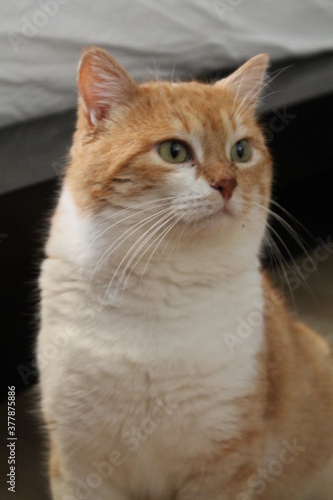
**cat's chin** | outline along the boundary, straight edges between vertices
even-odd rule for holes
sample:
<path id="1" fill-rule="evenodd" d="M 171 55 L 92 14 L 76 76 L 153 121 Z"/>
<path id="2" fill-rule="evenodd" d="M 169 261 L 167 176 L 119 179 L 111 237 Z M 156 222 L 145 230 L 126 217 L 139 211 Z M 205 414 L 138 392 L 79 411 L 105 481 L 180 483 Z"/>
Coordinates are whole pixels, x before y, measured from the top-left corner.
<path id="1" fill-rule="evenodd" d="M 221 209 L 213 213 L 204 214 L 200 217 L 195 218 L 188 222 L 184 221 L 180 224 L 185 228 L 185 232 L 189 234 L 205 233 L 206 232 L 219 231 L 228 228 L 231 224 L 236 222 L 236 214 L 235 214 L 229 210 Z"/>
<path id="2" fill-rule="evenodd" d="M 223 209 L 219 210 L 212 214 L 204 216 L 199 222 L 203 224 L 207 227 L 214 226 L 225 223 L 230 223 L 232 218 L 233 220 L 235 217 L 235 213 L 234 215 L 231 211 Z"/>

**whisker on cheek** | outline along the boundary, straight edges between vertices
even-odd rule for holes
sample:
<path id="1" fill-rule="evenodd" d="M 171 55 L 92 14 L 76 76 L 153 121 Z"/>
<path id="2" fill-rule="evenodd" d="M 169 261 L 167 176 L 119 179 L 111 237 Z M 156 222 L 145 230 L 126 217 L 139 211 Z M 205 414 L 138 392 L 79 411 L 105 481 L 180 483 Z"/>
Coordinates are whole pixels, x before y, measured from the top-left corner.
<path id="1" fill-rule="evenodd" d="M 175 225 L 174 230 L 178 232 L 178 236 L 177 239 L 172 241 L 172 246 L 168 255 L 169 255 L 174 251 L 176 247 L 181 245 L 182 240 L 185 235 L 186 231 L 191 224 L 192 224 L 194 220 L 194 215 L 192 214 L 194 213 L 190 214 L 187 221 L 182 221 L 182 223 L 177 225 Z M 169 239 L 164 250 L 165 253 L 167 248 L 170 244 L 172 240 Z M 181 222 L 181 218 L 180 216 L 177 222 Z"/>
<path id="2" fill-rule="evenodd" d="M 141 279 L 142 279 L 152 259 L 158 248 L 167 235 L 168 234 L 175 228 L 181 219 L 181 217 L 178 217 L 175 221 L 171 222 L 170 226 L 165 229 L 159 236 L 159 238 L 156 238 L 154 242 L 158 242 L 155 247 L 148 260 L 143 270 L 141 275 Z M 170 221 L 171 220 L 167 221 L 170 222 Z"/>
<path id="3" fill-rule="evenodd" d="M 127 283 L 130 275 L 139 261 L 147 251 L 150 247 L 144 251 L 137 261 L 134 266 L 131 267 L 131 265 L 134 261 L 139 253 L 155 234 L 159 232 L 174 216 L 174 214 L 169 212 L 156 222 L 142 235 L 134 242 L 120 262 L 117 268 L 114 273 L 112 278 L 108 285 L 105 296 L 107 296 L 113 285 L 115 279 L 118 278 L 114 288 L 113 298 L 115 299 L 118 295 L 121 284 L 124 279 L 128 270 L 130 269 L 126 281 L 125 286 Z M 117 278 L 118 273 L 122 267 L 124 263 L 125 266 L 121 273 L 119 277 Z M 126 260 L 129 256 L 128 262 L 125 264 Z"/>
<path id="4" fill-rule="evenodd" d="M 142 228 L 147 224 L 155 219 L 161 215 L 170 211 L 170 208 L 166 208 L 158 212 L 148 216 L 138 222 L 129 228 L 122 232 L 104 252 L 99 258 L 91 274 L 89 282 L 89 287 L 91 286 L 93 278 L 95 274 L 103 265 L 121 246 L 126 241 L 132 237 L 134 233 L 138 231 Z"/>
<path id="5" fill-rule="evenodd" d="M 308 244 L 299 234 L 285 219 L 268 207 L 266 207 L 259 203 L 252 201 L 253 205 L 255 205 L 266 211 L 266 213 L 277 221 L 290 235 L 298 245 L 304 254 L 311 260 L 311 256 L 308 250 L 310 247 Z M 272 199 L 271 203 L 276 206 L 280 209 L 297 225 L 309 235 L 312 241 L 316 241 L 311 234 L 286 210 L 277 203 L 275 203 Z"/>
<path id="6" fill-rule="evenodd" d="M 149 212 L 151 209 L 165 205 L 170 202 L 176 198 L 176 196 L 173 196 L 165 198 L 161 198 L 157 200 L 142 202 L 116 212 L 109 215 L 101 218 L 98 222 L 94 222 L 91 226 L 91 231 L 94 232 L 97 227 L 105 224 L 105 222 L 118 217 L 129 212 L 132 212 L 128 215 L 120 219 L 116 222 L 105 228 L 96 235 L 88 245 L 85 250 L 82 260 L 80 268 L 80 273 L 82 276 L 82 272 L 89 249 L 94 246 L 98 239 L 104 234 L 109 232 L 114 227 L 119 225 L 123 223 L 127 220 L 136 216 L 141 213 Z"/>

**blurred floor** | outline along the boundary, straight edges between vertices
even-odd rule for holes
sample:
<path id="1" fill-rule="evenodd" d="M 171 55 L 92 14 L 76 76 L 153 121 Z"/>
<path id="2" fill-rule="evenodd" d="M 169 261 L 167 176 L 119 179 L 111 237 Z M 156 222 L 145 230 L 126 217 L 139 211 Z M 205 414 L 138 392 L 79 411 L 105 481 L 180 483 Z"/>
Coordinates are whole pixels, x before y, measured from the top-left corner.
<path id="1" fill-rule="evenodd" d="M 36 390 L 33 388 L 20 393 L 17 398 L 16 415 L 17 440 L 16 453 L 17 460 L 16 479 L 16 495 L 7 492 L 6 477 L 8 470 L 7 458 L 8 450 L 6 446 L 7 428 L 7 407 L 5 402 L 0 405 L 0 427 L 1 437 L 0 460 L 0 498 L 4 500 L 16 498 L 20 500 L 50 500 L 46 478 L 47 468 L 46 448 L 42 436 L 42 425 L 37 416 L 37 401 Z M 290 280 L 293 299 L 289 304 L 298 316 L 320 332 L 333 343 L 333 256 L 328 253 L 326 259 L 311 266 L 304 256 L 297 258 L 298 272 Z M 277 282 L 282 282 L 285 293 L 288 297 L 288 287 L 276 273 Z M 318 269 L 314 270 L 318 263 Z"/>

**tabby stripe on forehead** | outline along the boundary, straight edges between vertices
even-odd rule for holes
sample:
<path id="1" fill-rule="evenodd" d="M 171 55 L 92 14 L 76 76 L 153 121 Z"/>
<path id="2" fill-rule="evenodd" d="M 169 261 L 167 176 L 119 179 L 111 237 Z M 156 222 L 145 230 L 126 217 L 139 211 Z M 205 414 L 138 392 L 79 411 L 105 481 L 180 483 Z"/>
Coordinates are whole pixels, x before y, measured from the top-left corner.
<path id="1" fill-rule="evenodd" d="M 225 110 L 221 110 L 220 114 L 223 124 L 223 126 L 226 132 L 226 136 L 230 138 L 232 137 L 234 133 L 234 128 L 231 119 L 229 115 Z"/>
<path id="2" fill-rule="evenodd" d="M 113 176 L 112 181 L 120 183 L 124 183 L 131 182 L 131 179 L 122 178 L 114 177 Z"/>

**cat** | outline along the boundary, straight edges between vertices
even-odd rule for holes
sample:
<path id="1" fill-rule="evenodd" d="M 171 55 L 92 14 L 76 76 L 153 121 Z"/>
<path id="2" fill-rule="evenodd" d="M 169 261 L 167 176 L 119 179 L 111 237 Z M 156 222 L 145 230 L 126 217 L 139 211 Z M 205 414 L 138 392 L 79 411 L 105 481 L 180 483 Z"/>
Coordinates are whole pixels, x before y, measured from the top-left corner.
<path id="1" fill-rule="evenodd" d="M 330 347 L 318 334 L 291 318 L 282 298 L 260 267 L 259 255 L 266 228 L 272 181 L 272 163 L 256 113 L 269 62 L 267 54 L 256 55 L 229 76 L 215 83 L 153 81 L 137 84 L 119 63 L 98 47 L 84 50 L 78 70 L 78 111 L 77 126 L 58 203 L 53 216 L 40 276 L 41 302 L 41 325 L 37 347 L 42 412 L 50 440 L 50 479 L 53 499 L 168 500 L 221 499 L 225 500 L 333 498 L 333 367 Z"/>

